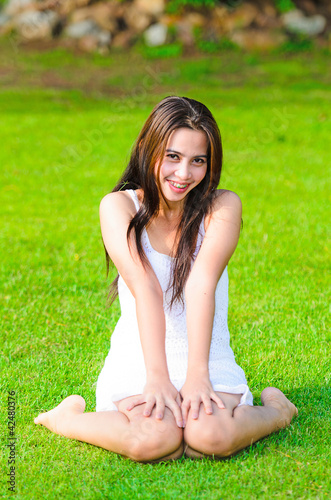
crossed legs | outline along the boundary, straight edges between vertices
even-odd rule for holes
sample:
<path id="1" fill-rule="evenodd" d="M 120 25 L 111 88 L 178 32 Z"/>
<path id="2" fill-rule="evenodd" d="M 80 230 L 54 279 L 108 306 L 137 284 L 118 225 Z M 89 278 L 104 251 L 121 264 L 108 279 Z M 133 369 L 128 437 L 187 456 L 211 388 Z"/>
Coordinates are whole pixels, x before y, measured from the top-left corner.
<path id="1" fill-rule="evenodd" d="M 229 457 L 260 439 L 289 425 L 293 417 L 297 415 L 297 409 L 285 396 L 281 391 L 275 388 L 270 387 L 263 390 L 261 396 L 262 406 L 238 405 L 240 401 L 240 395 L 218 393 L 225 405 L 225 409 L 219 409 L 216 404 L 212 401 L 213 415 L 207 415 L 201 405 L 198 420 L 189 419 L 184 430 L 185 454 L 193 458 L 200 458 L 204 456 L 211 456 L 217 458 Z"/>
<path id="2" fill-rule="evenodd" d="M 163 419 L 158 421 L 155 416 L 155 407 L 150 417 L 144 417 L 143 412 L 146 404 L 137 406 L 128 413 L 125 409 L 130 398 L 121 401 L 118 405 L 122 411 L 109 411 L 85 413 L 85 400 L 80 396 L 74 395 L 66 398 L 55 408 L 49 412 L 41 414 L 33 421 L 37 424 L 41 424 L 57 434 L 91 444 L 122 455 L 135 461 L 146 462 L 175 459 L 183 455 L 183 431 L 177 425 L 171 411 L 166 407 Z"/>
<path id="3" fill-rule="evenodd" d="M 35 423 L 43 425 L 55 433 L 92 444 L 140 462 L 152 462 L 175 459 L 182 456 L 184 449 L 187 456 L 194 458 L 205 456 L 228 457 L 269 434 L 287 426 L 297 412 L 296 408 L 278 389 L 268 388 L 263 391 L 261 397 L 263 406 L 238 406 L 240 396 L 236 395 L 220 393 L 226 408 L 221 410 L 213 403 L 213 415 L 207 415 L 201 405 L 198 419 L 194 420 L 189 416 L 184 432 L 177 425 L 171 411 L 167 407 L 162 421 L 155 418 L 155 408 L 149 418 L 143 415 L 145 404 L 140 405 L 128 412 L 126 408 L 130 397 L 117 402 L 118 411 L 84 413 L 86 401 L 80 396 L 70 396 L 51 411 L 41 414 L 35 419 Z"/>

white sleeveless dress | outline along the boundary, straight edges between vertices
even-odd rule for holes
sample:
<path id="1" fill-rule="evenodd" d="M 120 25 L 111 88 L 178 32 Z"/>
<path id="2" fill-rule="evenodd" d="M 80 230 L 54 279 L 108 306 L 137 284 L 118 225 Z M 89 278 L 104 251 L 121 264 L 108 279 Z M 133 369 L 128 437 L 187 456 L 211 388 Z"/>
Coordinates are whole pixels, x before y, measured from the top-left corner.
<path id="1" fill-rule="evenodd" d="M 111 337 L 111 346 L 110 350 L 98 379 L 96 393 L 96 411 L 118 410 L 113 402 L 135 395 L 142 394 L 146 381 L 146 371 L 137 323 L 135 308 L 135 300 L 121 276 L 119 276 L 118 285 L 118 290 L 121 309 L 121 316 Z M 209 365 L 209 375 L 214 390 L 234 394 L 241 394 L 240 405 L 246 404 L 253 405 L 253 399 L 248 387 L 243 370 L 236 364 L 233 352 L 229 344 L 229 332 L 227 324 L 228 296 L 228 277 L 226 267 L 216 287 L 215 298 L 215 312 L 210 350 Z M 145 229 L 142 235 L 143 248 L 159 281 L 164 294 L 164 308 L 166 327 L 165 349 L 170 380 L 179 392 L 185 381 L 188 356 L 188 344 L 186 322 L 186 308 L 179 304 L 175 304 L 170 311 L 169 305 L 171 293 L 167 292 L 173 259 L 169 256 L 155 251 L 150 244 L 147 232 Z M 204 235 L 204 220 L 200 227 L 195 253 L 196 257 L 202 243 Z M 139 206 L 138 198 L 134 190 L 129 190 L 137 210 Z"/>

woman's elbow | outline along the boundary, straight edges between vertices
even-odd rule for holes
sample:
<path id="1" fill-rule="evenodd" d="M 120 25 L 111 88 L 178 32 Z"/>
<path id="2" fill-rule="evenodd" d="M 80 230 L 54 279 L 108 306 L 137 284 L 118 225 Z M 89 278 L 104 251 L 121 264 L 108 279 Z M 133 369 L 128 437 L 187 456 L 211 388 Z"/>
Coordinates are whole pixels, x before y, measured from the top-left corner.
<path id="1" fill-rule="evenodd" d="M 131 292 L 136 300 L 144 300 L 148 297 L 152 297 L 157 298 L 163 300 L 163 293 L 162 289 L 158 280 L 152 279 L 147 280 L 139 279 L 132 283 Z"/>

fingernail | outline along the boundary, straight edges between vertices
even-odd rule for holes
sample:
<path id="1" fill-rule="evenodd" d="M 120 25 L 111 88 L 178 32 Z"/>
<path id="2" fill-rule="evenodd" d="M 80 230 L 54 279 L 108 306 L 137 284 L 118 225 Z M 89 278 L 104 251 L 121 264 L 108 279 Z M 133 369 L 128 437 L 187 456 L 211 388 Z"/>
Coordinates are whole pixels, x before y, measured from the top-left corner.
<path id="1" fill-rule="evenodd" d="M 162 415 L 161 414 L 157 414 L 156 417 L 158 419 L 162 419 Z"/>

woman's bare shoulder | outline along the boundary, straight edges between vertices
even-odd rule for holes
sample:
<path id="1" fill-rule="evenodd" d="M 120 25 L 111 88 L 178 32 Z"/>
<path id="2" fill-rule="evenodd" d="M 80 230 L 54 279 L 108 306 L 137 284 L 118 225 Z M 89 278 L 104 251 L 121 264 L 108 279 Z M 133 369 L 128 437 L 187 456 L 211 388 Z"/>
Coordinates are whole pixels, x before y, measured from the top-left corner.
<path id="1" fill-rule="evenodd" d="M 240 197 L 234 192 L 230 190 L 222 189 L 216 190 L 214 199 L 212 204 L 211 213 L 206 216 L 205 221 L 205 229 L 206 231 L 212 218 L 224 217 L 228 220 L 234 223 L 241 223 L 242 207 L 242 203 Z"/>
<path id="2" fill-rule="evenodd" d="M 241 200 L 238 194 L 230 190 L 222 189 L 218 189 L 215 196 L 213 206 L 213 210 L 216 210 L 221 207 L 230 205 L 233 206 L 240 206 L 241 208 Z"/>
<path id="3" fill-rule="evenodd" d="M 120 215 L 124 217 L 132 218 L 136 211 L 133 199 L 127 191 L 118 191 L 116 192 L 112 192 L 107 194 L 101 199 L 99 208 L 100 210 L 100 215 L 109 218 L 115 218 Z"/>

